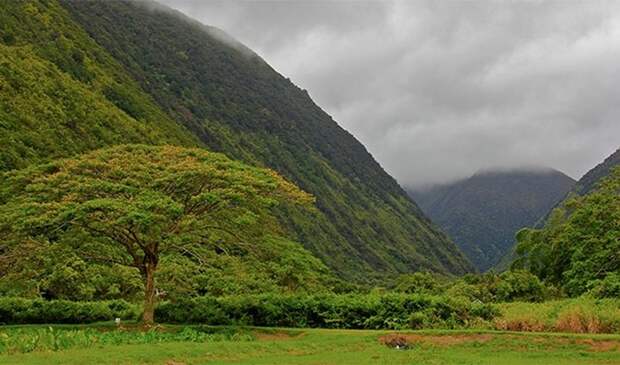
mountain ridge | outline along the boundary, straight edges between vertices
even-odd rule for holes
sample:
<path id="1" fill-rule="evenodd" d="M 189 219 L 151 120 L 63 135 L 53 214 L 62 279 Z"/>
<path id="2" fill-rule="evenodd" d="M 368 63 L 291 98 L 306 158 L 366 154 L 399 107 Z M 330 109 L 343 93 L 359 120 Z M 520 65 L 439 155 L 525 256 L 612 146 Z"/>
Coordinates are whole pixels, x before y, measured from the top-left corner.
<path id="1" fill-rule="evenodd" d="M 577 182 L 573 191 L 580 195 L 586 194 L 593 190 L 600 179 L 608 175 L 613 167 L 620 165 L 620 147 L 615 152 L 611 153 L 607 158 L 584 174 Z"/>
<path id="2" fill-rule="evenodd" d="M 574 184 L 574 180 L 561 172 L 547 168 L 518 168 L 520 169 L 482 170 L 467 178 L 425 189 L 410 189 L 410 193 L 429 217 L 449 234 L 480 271 L 485 271 L 497 263 L 514 244 L 514 235 L 520 228 L 534 224 L 544 212 L 559 201 Z"/>

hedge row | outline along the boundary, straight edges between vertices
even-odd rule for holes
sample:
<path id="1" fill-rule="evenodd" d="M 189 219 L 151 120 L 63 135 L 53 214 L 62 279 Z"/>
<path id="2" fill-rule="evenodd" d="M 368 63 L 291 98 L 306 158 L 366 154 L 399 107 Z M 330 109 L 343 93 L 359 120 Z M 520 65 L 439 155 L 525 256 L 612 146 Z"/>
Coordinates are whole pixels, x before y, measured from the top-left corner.
<path id="1" fill-rule="evenodd" d="M 52 323 L 64 323 L 68 324 L 89 323 L 100 321 L 110 321 L 116 318 L 129 319 L 137 319 L 141 310 L 140 306 L 121 300 L 104 301 L 94 302 L 76 302 L 61 300 L 47 301 L 40 299 L 8 298 L 0 298 L 0 324 L 29 324 Z"/>
<path id="2" fill-rule="evenodd" d="M 493 319 L 498 314 L 494 306 L 461 298 L 415 294 L 397 294 L 375 295 L 352 294 L 346 295 L 329 294 L 312 296 L 267 294 L 223 297 L 198 297 L 160 303 L 156 309 L 156 321 L 164 323 L 205 324 L 214 325 L 240 325 L 282 327 L 303 327 L 372 329 L 385 328 L 399 329 L 408 328 L 449 328 L 466 327 Z M 48 323 L 87 323 L 117 319 L 139 319 L 140 306 L 120 300 L 95 302 L 47 301 L 38 299 L 0 298 L 0 324 Z"/>
<path id="3" fill-rule="evenodd" d="M 465 327 L 493 319 L 498 313 L 494 306 L 459 298 L 425 295 L 390 294 L 384 295 L 344 295 L 328 294 L 330 295 L 303 296 L 263 295 L 222 297 L 218 298 L 208 297 L 189 298 L 173 302 L 161 303 L 156 310 L 157 321 L 168 323 L 198 323 L 216 325 L 240 325 L 263 326 L 371 329 L 388 328 L 394 329 L 415 328 L 450 328 Z"/>

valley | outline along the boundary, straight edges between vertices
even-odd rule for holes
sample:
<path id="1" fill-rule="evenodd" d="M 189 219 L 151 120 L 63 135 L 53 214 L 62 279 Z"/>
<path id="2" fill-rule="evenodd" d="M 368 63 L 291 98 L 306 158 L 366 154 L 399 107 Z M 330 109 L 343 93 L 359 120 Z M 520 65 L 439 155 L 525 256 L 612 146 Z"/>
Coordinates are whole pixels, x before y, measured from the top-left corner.
<path id="1" fill-rule="evenodd" d="M 398 364 L 620 364 L 620 149 L 604 100 L 610 93 L 586 76 L 570 79 L 582 90 L 591 90 L 581 112 L 570 111 L 572 94 L 555 97 L 569 87 L 546 75 L 504 77 L 532 60 L 496 55 L 500 66 L 474 71 L 481 59 L 450 73 L 439 63 L 477 53 L 459 30 L 481 27 L 480 18 L 495 14 L 495 5 L 482 1 L 455 16 L 464 22 L 448 21 L 422 3 L 276 2 L 172 2 L 171 6 L 149 1 L 8 0 L 0 4 L 0 364 Z M 234 34 L 272 17 L 269 7 L 307 11 L 308 21 L 281 16 L 276 23 L 292 32 L 284 41 L 281 32 L 253 31 L 269 40 L 251 48 L 222 29 L 195 20 L 207 13 L 219 24 L 225 16 Z M 399 48 L 397 43 L 426 27 L 409 27 L 414 15 L 430 19 L 455 37 L 431 36 L 415 41 L 425 46 L 414 56 Z M 371 22 L 348 26 L 336 15 L 343 9 L 386 18 L 386 27 L 403 26 L 387 33 Z M 310 57 L 296 64 L 308 45 L 319 53 L 335 28 L 343 33 L 330 57 Z M 540 112 L 547 88 L 528 94 L 515 91 L 540 79 L 554 87 L 553 97 Z M 540 124 L 540 114 L 554 133 L 529 133 Z M 248 9 L 255 11 L 234 28 L 234 18 Z M 458 39 L 460 49 L 446 55 L 442 53 Z M 525 16 L 508 4 L 503 4 L 516 19 Z M 373 48 L 357 42 L 382 38 Z M 273 59 L 296 77 L 275 69 Z M 396 9 L 412 16 L 408 20 L 394 14 Z M 424 62 L 428 49 L 439 54 Z M 363 91 L 371 85 L 372 103 Z M 398 78 L 386 89 L 384 79 Z M 588 58 L 567 55 L 576 63 Z M 571 13 L 571 4 L 556 4 Z M 281 53 L 272 50 L 299 45 Z M 467 150 L 457 157 L 452 148 Z M 308 82 L 307 74 L 323 82 Z M 563 72 L 582 68 L 558 67 Z M 506 119 L 495 125 L 498 113 Z M 374 59 L 380 66 L 366 67 Z"/>

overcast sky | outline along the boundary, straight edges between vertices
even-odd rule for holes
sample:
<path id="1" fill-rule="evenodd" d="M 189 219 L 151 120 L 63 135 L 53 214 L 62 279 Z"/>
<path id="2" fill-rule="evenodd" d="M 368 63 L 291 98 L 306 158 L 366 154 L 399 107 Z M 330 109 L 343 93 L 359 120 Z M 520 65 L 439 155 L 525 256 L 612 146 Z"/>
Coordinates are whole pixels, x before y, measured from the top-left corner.
<path id="1" fill-rule="evenodd" d="M 620 146 L 620 1 L 526 1 L 233 1 L 159 0 L 206 24 L 219 27 L 255 51 L 278 71 L 309 92 L 313 99 L 341 125 L 355 135 L 384 167 L 403 185 L 422 185 L 465 177 L 480 169 L 537 165 L 557 168 L 576 179 Z"/>

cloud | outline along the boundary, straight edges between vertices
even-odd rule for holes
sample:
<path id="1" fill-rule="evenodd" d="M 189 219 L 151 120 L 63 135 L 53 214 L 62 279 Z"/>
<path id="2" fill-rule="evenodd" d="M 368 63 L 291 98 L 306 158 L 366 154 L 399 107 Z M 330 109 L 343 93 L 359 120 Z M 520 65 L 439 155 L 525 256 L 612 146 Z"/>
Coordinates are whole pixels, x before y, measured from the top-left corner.
<path id="1" fill-rule="evenodd" d="M 280 72 L 308 91 L 316 102 L 362 142 L 382 165 L 404 185 L 420 185 L 465 177 L 480 169 L 497 167 L 546 166 L 555 168 L 577 178 L 620 146 L 620 2 L 610 1 L 567 2 L 426 1 L 221 1 L 161 0 L 166 4 L 204 23 L 221 28 L 255 51 Z"/>

